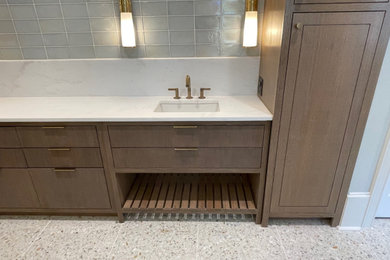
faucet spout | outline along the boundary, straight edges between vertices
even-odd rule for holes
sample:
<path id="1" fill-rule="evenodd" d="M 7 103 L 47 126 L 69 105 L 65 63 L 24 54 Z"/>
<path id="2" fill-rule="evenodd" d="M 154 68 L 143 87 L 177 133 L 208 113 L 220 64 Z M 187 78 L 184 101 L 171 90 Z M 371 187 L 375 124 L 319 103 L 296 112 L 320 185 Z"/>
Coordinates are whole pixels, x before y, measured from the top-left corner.
<path id="1" fill-rule="evenodd" d="M 191 80 L 189 75 L 186 75 L 186 81 L 187 95 L 186 99 L 192 99 L 193 97 L 192 98 L 191 85 Z"/>

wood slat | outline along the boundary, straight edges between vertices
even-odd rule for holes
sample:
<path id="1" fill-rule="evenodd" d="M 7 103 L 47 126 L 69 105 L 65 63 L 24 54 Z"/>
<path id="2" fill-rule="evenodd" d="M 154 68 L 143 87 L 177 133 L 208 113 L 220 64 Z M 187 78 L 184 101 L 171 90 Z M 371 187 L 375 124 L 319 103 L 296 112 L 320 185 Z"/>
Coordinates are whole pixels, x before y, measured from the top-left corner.
<path id="1" fill-rule="evenodd" d="M 155 185 L 155 180 L 157 176 L 155 175 L 151 175 L 146 189 L 140 205 L 140 208 L 144 208 L 142 209 L 148 208 L 149 202 L 151 198 L 152 193 Z"/>
<path id="2" fill-rule="evenodd" d="M 231 206 L 232 209 L 239 209 L 237 198 L 236 189 L 234 184 L 230 184 L 228 185 L 229 189 L 229 194 Z"/>
<path id="3" fill-rule="evenodd" d="M 206 207 L 205 203 L 206 191 L 206 187 L 204 183 L 200 183 L 199 185 L 198 196 L 198 208 L 201 209 L 205 209 Z"/>
<path id="4" fill-rule="evenodd" d="M 251 190 L 248 183 L 247 183 L 245 184 L 244 185 L 244 189 L 247 205 L 249 210 L 250 209 L 254 209 L 256 208 L 255 203 L 253 199 L 252 191 Z"/>
<path id="5" fill-rule="evenodd" d="M 190 197 L 191 185 L 190 183 L 185 183 L 184 185 L 182 199 L 181 208 L 189 208 L 189 201 Z"/>
<path id="6" fill-rule="evenodd" d="M 247 207 L 246 200 L 245 202 L 245 197 L 242 185 L 241 183 L 240 183 L 236 185 L 237 194 L 238 196 L 238 200 L 239 208 L 242 209 L 246 209 Z"/>
<path id="7" fill-rule="evenodd" d="M 140 186 L 142 178 L 138 176 L 137 177 L 134 181 L 134 183 L 131 188 L 126 201 L 123 207 L 126 208 L 131 208 L 136 195 Z"/>
<path id="8" fill-rule="evenodd" d="M 206 183 L 206 208 L 210 209 L 214 208 L 214 204 L 213 191 L 213 185 L 212 183 L 208 183 L 207 185 Z"/>
<path id="9" fill-rule="evenodd" d="M 145 176 L 144 180 L 146 181 L 141 181 L 141 183 L 134 200 L 133 203 L 132 208 L 139 208 L 140 205 L 144 194 L 148 184 L 147 181 L 147 180 L 149 176 Z"/>
<path id="10" fill-rule="evenodd" d="M 168 190 L 165 203 L 164 208 L 172 208 L 173 204 L 174 196 L 176 185 L 177 184 L 171 181 L 169 184 Z"/>
<path id="11" fill-rule="evenodd" d="M 226 183 L 224 183 L 221 185 L 222 193 L 222 204 L 224 209 L 229 209 L 231 208 L 229 195 L 228 186 Z"/>
<path id="12" fill-rule="evenodd" d="M 167 178 L 167 176 L 164 176 L 164 181 L 161 188 L 159 196 L 157 201 L 156 208 L 161 209 L 164 207 L 167 194 L 168 190 L 169 184 L 170 183 L 166 182 Z"/>
<path id="13" fill-rule="evenodd" d="M 190 209 L 197 209 L 198 207 L 198 193 L 199 187 L 198 183 L 195 183 L 191 184 L 191 189 L 190 202 L 190 206 L 189 204 Z"/>
<path id="14" fill-rule="evenodd" d="M 156 183 L 154 187 L 153 194 L 152 192 L 151 198 L 149 203 L 148 208 L 156 208 L 159 194 L 160 194 L 161 187 L 162 185 L 163 175 L 158 175 L 157 180 L 156 178 Z"/>
<path id="15" fill-rule="evenodd" d="M 221 187 L 219 183 L 215 183 L 214 186 L 214 208 L 217 209 L 221 209 L 222 207 L 221 191 Z"/>
<path id="16" fill-rule="evenodd" d="M 139 174 L 136 177 L 123 208 L 123 212 L 144 212 L 167 213 L 219 213 L 256 214 L 257 210 L 253 198 L 252 192 L 246 175 L 239 175 L 235 174 L 223 176 L 206 174 L 201 176 L 197 175 L 173 174 L 163 174 L 159 175 L 147 174 Z"/>
<path id="17" fill-rule="evenodd" d="M 173 208 L 176 208 L 177 209 L 181 207 L 182 194 L 183 190 L 183 183 L 178 183 L 176 186 L 176 188 L 174 197 Z"/>

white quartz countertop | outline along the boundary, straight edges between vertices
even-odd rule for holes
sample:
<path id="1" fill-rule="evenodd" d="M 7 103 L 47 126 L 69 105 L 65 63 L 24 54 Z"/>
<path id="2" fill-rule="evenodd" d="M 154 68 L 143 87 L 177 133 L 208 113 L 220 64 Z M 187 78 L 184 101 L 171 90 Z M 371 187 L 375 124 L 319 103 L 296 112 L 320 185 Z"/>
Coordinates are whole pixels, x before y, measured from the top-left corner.
<path id="1" fill-rule="evenodd" d="M 113 97 L 6 97 L 0 98 L 0 122 L 118 122 L 163 121 L 271 121 L 273 116 L 257 96 L 210 96 L 204 101 L 218 101 L 219 105 L 219 112 L 154 112 L 159 103 L 164 101 L 173 102 L 189 102 L 185 99 L 175 100 L 171 97 L 161 96 L 133 97 L 121 97 L 117 96 Z M 195 98 L 190 102 L 204 102 Z"/>

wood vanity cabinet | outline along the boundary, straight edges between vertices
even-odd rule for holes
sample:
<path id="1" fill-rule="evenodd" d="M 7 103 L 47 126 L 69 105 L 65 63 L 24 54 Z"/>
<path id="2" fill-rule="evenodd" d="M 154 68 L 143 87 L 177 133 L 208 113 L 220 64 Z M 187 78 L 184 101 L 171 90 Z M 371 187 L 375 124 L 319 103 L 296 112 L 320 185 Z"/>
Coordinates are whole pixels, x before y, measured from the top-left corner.
<path id="1" fill-rule="evenodd" d="M 346 197 L 364 128 L 388 39 L 389 31 L 389 6 L 388 1 L 363 0 L 306 0 L 284 1 L 266 0 L 265 4 L 264 29 L 260 75 L 264 80 L 264 88 L 261 98 L 270 110 L 275 113 L 272 130 L 269 163 L 262 224 L 267 225 L 268 217 L 316 217 L 333 218 L 332 225 L 338 225 Z"/>
<path id="2" fill-rule="evenodd" d="M 174 213 L 219 213 L 256 214 L 258 224 L 261 216 L 267 159 L 270 127 L 270 122 L 173 122 L 157 123 L 114 123 L 108 124 L 105 134 L 107 157 L 108 166 L 113 174 L 113 183 L 117 183 L 116 197 L 119 199 L 116 206 L 120 220 L 123 221 L 123 214 L 133 212 Z"/>
<path id="3" fill-rule="evenodd" d="M 65 124 L 61 126 L 49 124 L 48 125 L 32 124 L 25 125 L 20 123 L 15 126 L 0 125 L 0 213 L 7 213 L 20 212 L 65 214 L 72 213 L 94 213 L 109 214 L 114 212 L 112 208 L 105 175 L 96 125 L 89 125 L 79 124 L 73 125 Z"/>
<path id="4" fill-rule="evenodd" d="M 87 214 L 117 214 L 120 221 L 124 222 L 124 214 L 133 212 L 174 213 L 189 213 L 254 214 L 258 224 L 261 218 L 270 129 L 270 122 L 156 122 L 152 123 L 66 123 L 62 125 L 58 122 L 45 125 L 37 123 L 28 124 L 0 125 L 0 213 Z"/>

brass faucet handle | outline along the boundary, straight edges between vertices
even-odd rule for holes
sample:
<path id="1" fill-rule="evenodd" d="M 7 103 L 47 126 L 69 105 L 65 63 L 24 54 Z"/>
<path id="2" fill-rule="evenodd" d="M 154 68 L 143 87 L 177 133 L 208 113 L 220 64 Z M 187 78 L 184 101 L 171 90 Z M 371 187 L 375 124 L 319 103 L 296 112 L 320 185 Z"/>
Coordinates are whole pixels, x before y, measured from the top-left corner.
<path id="1" fill-rule="evenodd" d="M 179 93 L 179 89 L 177 88 L 168 88 L 169 91 L 175 91 L 175 96 L 172 98 L 176 99 L 180 99 Z"/>
<path id="2" fill-rule="evenodd" d="M 200 94 L 199 99 L 205 99 L 206 98 L 204 94 L 204 91 L 209 91 L 212 89 L 210 88 L 201 88 L 200 90 Z"/>
<path id="3" fill-rule="evenodd" d="M 186 87 L 190 87 L 191 85 L 191 79 L 189 75 L 186 75 Z"/>

